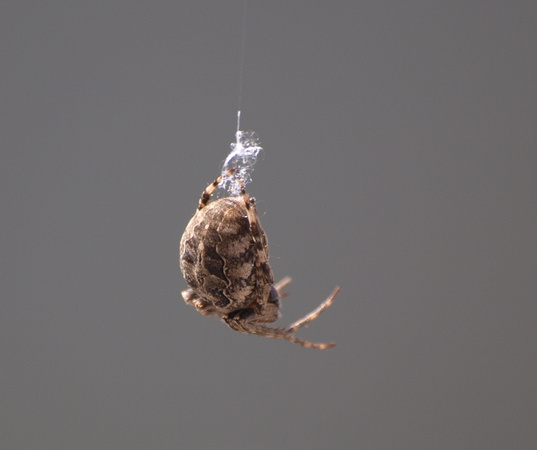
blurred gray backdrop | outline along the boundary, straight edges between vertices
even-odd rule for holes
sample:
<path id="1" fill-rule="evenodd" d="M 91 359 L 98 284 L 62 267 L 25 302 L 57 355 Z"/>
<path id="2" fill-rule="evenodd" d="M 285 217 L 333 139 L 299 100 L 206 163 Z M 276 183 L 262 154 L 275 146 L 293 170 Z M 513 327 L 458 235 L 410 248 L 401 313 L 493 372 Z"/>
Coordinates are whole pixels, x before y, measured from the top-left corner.
<path id="1" fill-rule="evenodd" d="M 178 267 L 178 242 L 204 187 L 217 176 L 235 133 L 238 100 L 243 1 L 105 2 L 56 1 L 3 3 L 1 22 L 2 99 L 1 166 L 1 394 L 0 447 L 8 449 L 183 448 L 443 448 L 535 448 L 537 444 L 537 55 L 536 2 L 250 1 L 247 11 L 241 128 L 258 131 L 265 150 L 249 184 L 269 238 L 275 277 L 294 276 L 280 324 L 285 326 L 319 304 L 338 283 L 343 287 L 339 299 L 300 336 L 339 343 L 333 350 L 313 351 L 284 342 L 235 333 L 215 319 L 203 317 L 181 300 L 180 291 L 186 287 Z"/>

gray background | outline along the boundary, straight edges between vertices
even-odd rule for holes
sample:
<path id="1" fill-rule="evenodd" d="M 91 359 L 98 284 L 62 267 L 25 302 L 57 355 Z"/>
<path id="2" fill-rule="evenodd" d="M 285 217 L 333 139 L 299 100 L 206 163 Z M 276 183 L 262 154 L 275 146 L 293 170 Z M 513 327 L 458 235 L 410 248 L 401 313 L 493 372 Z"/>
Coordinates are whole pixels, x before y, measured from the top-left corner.
<path id="1" fill-rule="evenodd" d="M 177 267 L 178 242 L 205 185 L 216 176 L 234 138 L 240 64 L 242 2 L 5 2 L 2 9 L 1 302 L 1 448 L 534 448 L 537 444 L 536 266 L 537 78 L 536 2 L 250 2 L 247 20 L 242 108 L 243 128 L 258 131 L 265 149 L 250 185 L 270 241 L 275 277 L 294 276 L 290 297 L 284 301 L 282 325 L 288 324 L 320 303 L 337 283 L 343 289 L 334 306 L 299 335 L 313 340 L 336 340 L 339 346 L 322 352 L 235 332 L 185 305 L 179 294 L 186 286 Z"/>

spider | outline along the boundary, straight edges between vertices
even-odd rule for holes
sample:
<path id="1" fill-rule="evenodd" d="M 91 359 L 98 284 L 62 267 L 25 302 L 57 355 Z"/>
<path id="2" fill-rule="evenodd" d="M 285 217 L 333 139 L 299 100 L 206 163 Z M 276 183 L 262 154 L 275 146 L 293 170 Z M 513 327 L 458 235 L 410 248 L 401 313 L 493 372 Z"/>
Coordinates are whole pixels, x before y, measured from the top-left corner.
<path id="1" fill-rule="evenodd" d="M 181 239 L 179 260 L 182 273 L 189 287 L 181 293 L 186 303 L 195 307 L 201 314 L 217 316 L 233 330 L 266 337 L 281 338 L 308 348 L 323 349 L 334 347 L 335 343 L 315 343 L 295 337 L 295 332 L 317 318 L 319 314 L 329 307 L 340 291 L 339 287 L 335 288 L 326 300 L 310 313 L 285 328 L 267 326 L 279 318 L 280 299 L 288 295 L 282 290 L 292 281 L 289 276 L 274 284 L 273 274 L 269 261 L 268 241 L 255 208 L 255 199 L 248 196 L 242 183 L 240 195 L 209 201 L 213 192 L 222 181 L 221 175 L 209 185 L 202 193 L 196 213 L 189 222 Z"/>

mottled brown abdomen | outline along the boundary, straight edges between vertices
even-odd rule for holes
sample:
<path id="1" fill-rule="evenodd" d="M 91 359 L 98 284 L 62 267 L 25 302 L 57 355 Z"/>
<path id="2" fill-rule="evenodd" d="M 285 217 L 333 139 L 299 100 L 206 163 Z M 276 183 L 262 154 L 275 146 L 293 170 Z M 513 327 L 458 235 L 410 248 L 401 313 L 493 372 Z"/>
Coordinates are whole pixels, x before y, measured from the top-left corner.
<path id="1" fill-rule="evenodd" d="M 258 219 L 257 224 L 262 241 L 256 245 L 252 236 L 243 197 L 227 197 L 213 201 L 197 212 L 186 227 L 180 243 L 180 267 L 187 284 L 202 299 L 211 303 L 224 312 L 230 312 L 245 308 L 256 300 L 258 294 L 257 289 L 256 266 L 257 249 L 261 248 L 266 255 L 263 262 L 263 271 L 262 296 L 266 299 L 273 281 L 272 271 L 268 265 L 268 248 L 266 236 Z"/>

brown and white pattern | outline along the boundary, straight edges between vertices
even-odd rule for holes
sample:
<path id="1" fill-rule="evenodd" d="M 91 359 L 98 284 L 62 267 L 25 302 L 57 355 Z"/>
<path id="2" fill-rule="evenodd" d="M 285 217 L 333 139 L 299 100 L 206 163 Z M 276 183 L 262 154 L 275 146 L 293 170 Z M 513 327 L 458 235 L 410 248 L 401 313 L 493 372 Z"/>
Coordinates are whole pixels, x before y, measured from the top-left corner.
<path id="1" fill-rule="evenodd" d="M 186 303 L 194 306 L 201 314 L 217 316 L 231 328 L 237 331 L 268 337 L 279 338 L 310 348 L 323 349 L 333 347 L 334 343 L 314 343 L 297 338 L 293 333 L 313 320 L 332 303 L 341 289 L 337 286 L 329 297 L 318 307 L 303 318 L 285 328 L 278 328 L 264 325 L 276 321 L 279 316 L 280 299 L 286 295 L 281 291 L 291 282 L 291 277 L 286 277 L 278 283 L 274 284 L 273 273 L 269 263 L 268 241 L 255 208 L 254 198 L 249 198 L 243 186 L 240 196 L 222 198 L 209 202 L 212 193 L 220 184 L 220 176 L 204 190 L 199 202 L 198 210 L 188 224 L 182 237 L 180 245 L 180 267 L 189 288 L 181 293 Z"/>

